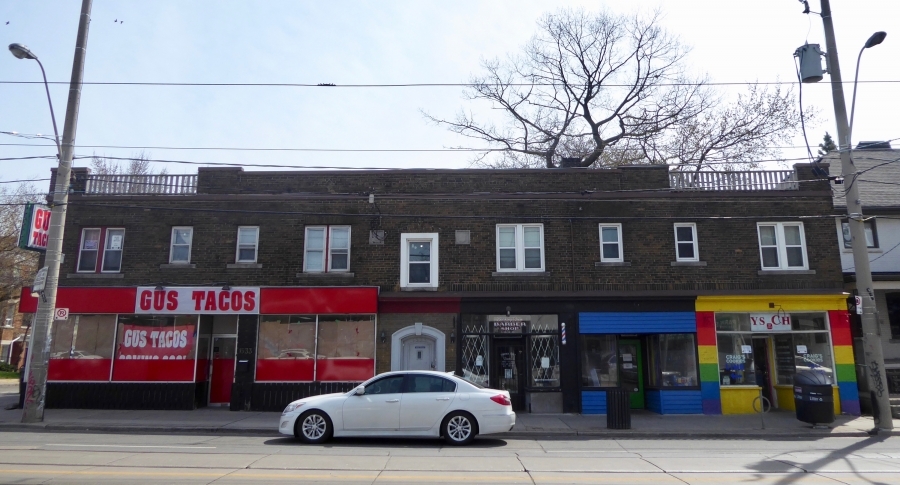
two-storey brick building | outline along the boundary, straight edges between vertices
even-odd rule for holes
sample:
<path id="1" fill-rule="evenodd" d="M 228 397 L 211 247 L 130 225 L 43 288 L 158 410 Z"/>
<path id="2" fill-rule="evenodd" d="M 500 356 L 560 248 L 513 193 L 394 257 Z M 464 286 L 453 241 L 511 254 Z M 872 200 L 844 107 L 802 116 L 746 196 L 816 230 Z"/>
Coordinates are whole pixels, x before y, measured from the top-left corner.
<path id="1" fill-rule="evenodd" d="M 477 383 L 510 390 L 517 411 L 605 413 L 606 390 L 623 387 L 631 392 L 632 406 L 662 413 L 748 413 L 760 391 L 781 408 L 792 408 L 791 379 L 796 371 L 813 368 L 833 378 L 839 411 L 859 412 L 839 254 L 835 246 L 832 200 L 828 180 L 819 180 L 805 164 L 792 171 L 697 174 L 671 174 L 667 167 L 639 166 L 605 170 L 430 170 L 249 172 L 236 168 L 201 168 L 196 176 L 109 177 L 76 171 L 69 209 L 57 306 L 70 308 L 69 320 L 54 324 L 48 406 L 184 408 L 228 402 L 232 409 L 280 409 L 290 400 L 307 394 L 344 390 L 382 371 L 406 369 L 451 370 Z"/>

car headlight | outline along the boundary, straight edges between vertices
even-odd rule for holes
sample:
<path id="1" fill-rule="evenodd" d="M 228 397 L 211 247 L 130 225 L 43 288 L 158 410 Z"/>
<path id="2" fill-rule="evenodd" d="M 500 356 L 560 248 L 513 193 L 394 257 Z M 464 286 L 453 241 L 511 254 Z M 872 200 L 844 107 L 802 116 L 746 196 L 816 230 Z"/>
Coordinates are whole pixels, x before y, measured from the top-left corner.
<path id="1" fill-rule="evenodd" d="M 292 412 L 301 407 L 304 403 L 300 402 L 294 402 L 292 403 L 291 403 L 284 409 L 283 414 L 287 414 Z"/>

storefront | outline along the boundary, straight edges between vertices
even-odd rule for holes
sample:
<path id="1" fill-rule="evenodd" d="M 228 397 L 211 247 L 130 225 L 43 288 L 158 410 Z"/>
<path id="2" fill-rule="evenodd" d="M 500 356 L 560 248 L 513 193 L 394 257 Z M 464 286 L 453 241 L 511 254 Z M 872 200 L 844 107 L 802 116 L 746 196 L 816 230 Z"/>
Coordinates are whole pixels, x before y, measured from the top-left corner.
<path id="1" fill-rule="evenodd" d="M 606 414 L 606 394 L 609 389 L 623 389 L 629 391 L 631 408 L 645 409 L 662 414 L 700 414 L 702 410 L 700 385 L 698 375 L 695 315 L 693 311 L 656 311 L 652 312 L 587 312 L 579 314 L 582 410 L 583 414 Z"/>
<path id="2" fill-rule="evenodd" d="M 258 409 L 261 404 L 251 402 L 254 395 L 261 401 L 286 399 L 281 391 L 288 387 L 292 393 L 312 394 L 324 383 L 338 383 L 342 388 L 375 376 L 375 351 L 377 287 L 317 288 L 225 287 L 59 288 L 56 307 L 69 309 L 68 319 L 55 321 L 51 328 L 51 351 L 48 372 L 48 407 L 189 409 L 207 405 L 230 405 L 232 409 Z M 37 300 L 29 295 L 23 299 L 23 312 L 35 312 Z"/>
<path id="3" fill-rule="evenodd" d="M 823 374 L 834 385 L 835 413 L 859 414 L 859 402 L 845 295 L 820 295 L 780 296 L 757 296 L 698 297 L 696 305 L 703 411 L 708 414 L 738 414 L 754 412 L 754 402 L 761 396 L 768 400 L 774 408 L 793 410 L 793 377 L 797 372 L 811 371 Z"/>

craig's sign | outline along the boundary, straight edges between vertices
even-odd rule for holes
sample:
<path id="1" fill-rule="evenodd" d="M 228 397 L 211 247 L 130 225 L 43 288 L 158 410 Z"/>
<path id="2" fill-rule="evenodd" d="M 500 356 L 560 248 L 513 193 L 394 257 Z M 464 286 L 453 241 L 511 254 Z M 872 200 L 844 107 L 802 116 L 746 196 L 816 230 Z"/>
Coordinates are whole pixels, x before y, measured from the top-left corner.
<path id="1" fill-rule="evenodd" d="M 755 332 L 787 332 L 791 331 L 791 319 L 789 314 L 782 313 L 777 314 L 750 313 L 751 326 L 751 330 Z"/>
<path id="2" fill-rule="evenodd" d="M 47 247 L 51 214 L 50 208 L 44 205 L 28 203 L 25 208 L 22 227 L 19 242 L 19 247 L 23 249 L 39 251 L 45 251 Z"/>
<path id="3" fill-rule="evenodd" d="M 259 287 L 233 287 L 228 289 L 205 287 L 172 287 L 160 289 L 153 287 L 138 287 L 135 308 L 135 314 L 259 314 Z"/>

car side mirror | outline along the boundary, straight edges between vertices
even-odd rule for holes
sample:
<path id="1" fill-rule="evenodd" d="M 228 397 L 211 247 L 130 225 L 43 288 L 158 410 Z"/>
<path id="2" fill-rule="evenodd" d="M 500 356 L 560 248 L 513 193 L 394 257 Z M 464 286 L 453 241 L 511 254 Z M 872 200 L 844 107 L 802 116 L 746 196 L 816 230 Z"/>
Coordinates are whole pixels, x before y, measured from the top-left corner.
<path id="1" fill-rule="evenodd" d="M 360 386 L 356 388 L 354 392 L 355 395 L 364 395 L 365 393 L 365 388 L 364 386 Z"/>

